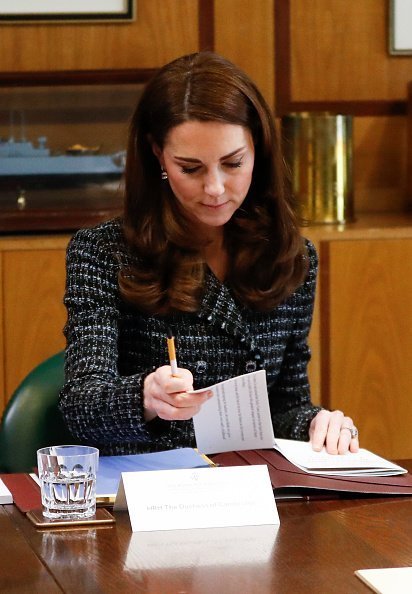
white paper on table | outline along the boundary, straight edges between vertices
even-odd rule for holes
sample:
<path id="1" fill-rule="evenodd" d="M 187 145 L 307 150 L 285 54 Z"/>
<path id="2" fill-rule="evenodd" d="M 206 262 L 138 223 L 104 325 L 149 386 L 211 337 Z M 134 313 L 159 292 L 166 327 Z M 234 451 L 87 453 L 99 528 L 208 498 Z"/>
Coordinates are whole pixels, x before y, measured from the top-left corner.
<path id="1" fill-rule="evenodd" d="M 203 404 L 202 408 L 193 418 L 196 441 L 198 449 L 205 454 L 210 454 L 235 450 L 273 448 L 274 442 L 274 437 L 268 397 L 265 370 L 261 370 L 235 377 L 207 388 L 213 392 L 213 397 Z M 204 391 L 206 388 L 196 391 Z"/>
<path id="2" fill-rule="evenodd" d="M 5 504 L 12 504 L 13 502 L 13 498 L 12 494 L 1 479 L 0 480 L 0 504 L 4 505 Z"/>
<path id="3" fill-rule="evenodd" d="M 389 476 L 403 474 L 407 472 L 407 470 L 365 449 L 361 449 L 356 453 L 349 452 L 342 455 L 338 455 L 328 454 L 324 449 L 319 452 L 313 450 L 310 442 L 306 442 L 280 439 L 275 439 L 275 447 L 284 457 L 301 469 L 309 473 L 328 475 L 351 476 Z"/>
<path id="4" fill-rule="evenodd" d="M 398 568 L 368 569 L 355 571 L 355 575 L 370 587 L 375 592 L 379 594 L 410 594 L 412 591 L 412 567 L 402 567 Z"/>
<path id="5" fill-rule="evenodd" d="M 266 465 L 252 465 L 250 466 L 130 472 L 123 473 L 115 503 L 115 510 L 122 509 L 122 498 L 123 492 L 130 518 L 132 531 L 145 531 L 168 530 L 273 524 L 280 523 L 268 470 Z"/>

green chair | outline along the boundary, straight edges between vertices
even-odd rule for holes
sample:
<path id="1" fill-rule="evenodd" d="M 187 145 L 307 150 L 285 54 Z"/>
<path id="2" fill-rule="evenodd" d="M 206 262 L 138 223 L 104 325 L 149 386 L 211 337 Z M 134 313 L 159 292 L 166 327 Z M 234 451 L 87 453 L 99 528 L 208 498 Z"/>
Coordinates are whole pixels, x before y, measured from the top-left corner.
<path id="1" fill-rule="evenodd" d="M 37 449 L 47 446 L 73 442 L 73 438 L 65 425 L 58 408 L 58 396 L 64 380 L 64 352 L 59 352 L 46 360 L 33 369 L 20 384 L 11 397 L 5 409 L 0 425 L 0 472 L 30 472 L 37 466 L 36 453 Z"/>

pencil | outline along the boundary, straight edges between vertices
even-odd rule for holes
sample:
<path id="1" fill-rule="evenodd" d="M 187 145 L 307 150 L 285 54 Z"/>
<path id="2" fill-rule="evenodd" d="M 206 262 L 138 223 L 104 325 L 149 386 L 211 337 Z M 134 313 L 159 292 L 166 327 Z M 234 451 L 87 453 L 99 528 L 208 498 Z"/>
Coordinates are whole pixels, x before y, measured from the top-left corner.
<path id="1" fill-rule="evenodd" d="M 172 331 L 169 327 L 167 333 L 167 344 L 170 364 L 171 368 L 172 376 L 174 377 L 178 377 L 178 370 L 176 356 L 174 338 Z"/>

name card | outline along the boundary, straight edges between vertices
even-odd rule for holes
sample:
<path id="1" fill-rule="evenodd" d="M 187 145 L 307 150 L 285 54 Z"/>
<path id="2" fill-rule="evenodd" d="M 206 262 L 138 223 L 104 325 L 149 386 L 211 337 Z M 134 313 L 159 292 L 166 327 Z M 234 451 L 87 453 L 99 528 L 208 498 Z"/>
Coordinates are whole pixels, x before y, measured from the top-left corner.
<path id="1" fill-rule="evenodd" d="M 266 464 L 253 466 L 131 472 L 122 474 L 114 510 L 128 509 L 133 532 L 147 531 L 258 525 L 279 525 L 280 521 Z"/>

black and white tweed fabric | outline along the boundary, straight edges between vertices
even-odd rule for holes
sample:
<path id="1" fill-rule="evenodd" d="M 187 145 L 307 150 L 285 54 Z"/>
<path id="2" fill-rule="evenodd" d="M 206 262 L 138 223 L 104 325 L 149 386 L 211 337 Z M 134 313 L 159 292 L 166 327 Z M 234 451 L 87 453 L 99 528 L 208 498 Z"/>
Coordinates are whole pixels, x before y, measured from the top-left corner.
<path id="1" fill-rule="evenodd" d="M 235 302 L 228 287 L 221 283 L 212 273 L 208 274 L 203 300 L 199 311 L 193 314 L 177 313 L 165 317 L 143 315 L 132 306 L 123 302 L 119 295 L 117 278 L 120 267 L 133 261 L 123 239 L 121 220 L 116 219 L 93 228 L 78 231 L 70 242 L 67 253 L 67 279 L 65 300 L 68 316 L 65 332 L 67 340 L 64 386 L 60 396 L 60 408 L 72 433 L 77 440 L 98 447 L 103 455 L 138 453 L 195 445 L 192 421 L 165 421 L 158 418 L 148 423 L 143 419 L 142 384 L 146 375 L 159 366 L 169 364 L 165 338 L 170 325 L 175 335 L 179 367 L 187 367 L 193 373 L 195 389 L 205 387 L 234 376 L 260 369 L 266 370 L 272 418 L 275 436 L 296 439 L 308 439 L 308 425 L 319 409 L 311 404 L 306 367 L 310 357 L 307 341 L 312 315 L 317 269 L 317 256 L 312 244 L 307 242 L 310 263 L 308 275 L 303 285 L 271 313 L 252 312 Z"/>

